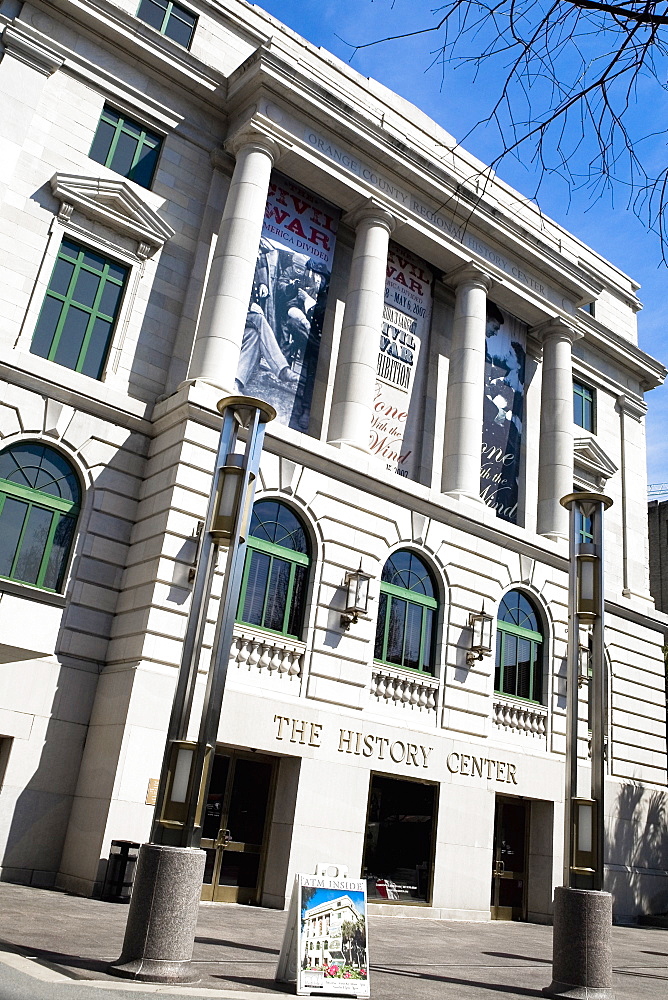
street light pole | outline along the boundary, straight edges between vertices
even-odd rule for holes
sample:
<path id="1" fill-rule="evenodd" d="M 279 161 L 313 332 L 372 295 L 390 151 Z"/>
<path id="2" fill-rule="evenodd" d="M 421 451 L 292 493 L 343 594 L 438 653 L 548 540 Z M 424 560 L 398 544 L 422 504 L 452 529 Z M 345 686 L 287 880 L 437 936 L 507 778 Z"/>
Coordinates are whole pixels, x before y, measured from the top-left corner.
<path id="1" fill-rule="evenodd" d="M 247 536 L 266 425 L 276 414 L 272 406 L 251 396 L 226 397 L 217 404 L 223 420 L 211 491 L 201 539 L 177 683 L 168 729 L 150 842 L 141 846 L 121 958 L 108 969 L 117 976 L 158 983 L 184 983 L 198 980 L 190 965 L 206 854 L 200 849 L 203 815 L 211 777 L 211 764 L 215 751 L 244 562 Z M 228 545 L 227 559 L 197 741 L 187 739 L 214 573 L 221 544 Z M 243 429 L 247 435 L 244 455 L 236 453 L 238 434 Z"/>
<path id="2" fill-rule="evenodd" d="M 605 694 L 603 513 L 612 503 L 611 499 L 599 493 L 580 492 L 567 495 L 560 501 L 570 514 L 569 621 L 567 664 L 567 709 L 564 818 L 564 884 L 555 889 L 553 941 L 553 981 L 543 992 L 552 997 L 569 997 L 574 1000 L 595 996 L 597 1000 L 612 1000 L 612 965 L 611 952 L 612 896 L 604 891 L 605 839 L 604 801 L 606 708 Z M 591 700 L 591 772 L 589 797 L 578 796 L 578 736 L 580 661 L 580 631 L 583 626 L 591 626 L 590 668 Z"/>

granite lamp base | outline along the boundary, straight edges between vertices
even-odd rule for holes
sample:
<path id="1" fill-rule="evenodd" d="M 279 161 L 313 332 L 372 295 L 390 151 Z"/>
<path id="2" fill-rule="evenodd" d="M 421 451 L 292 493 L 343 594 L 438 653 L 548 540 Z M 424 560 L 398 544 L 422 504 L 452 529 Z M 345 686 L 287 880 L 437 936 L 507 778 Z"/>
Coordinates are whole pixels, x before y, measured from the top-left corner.
<path id="1" fill-rule="evenodd" d="M 551 997 L 575 1000 L 613 1000 L 611 939 L 612 917 L 612 897 L 610 893 L 594 890 L 582 890 L 559 887 L 555 889 L 553 940 L 553 980 L 549 987 L 543 988 L 543 993 Z"/>
<path id="2" fill-rule="evenodd" d="M 137 870 L 129 910 L 122 953 L 118 961 L 109 966 L 107 971 L 113 975 L 142 982 L 163 983 L 195 983 L 201 977 L 191 964 L 205 862 L 205 852 L 198 849 L 143 844 L 140 849 Z"/>

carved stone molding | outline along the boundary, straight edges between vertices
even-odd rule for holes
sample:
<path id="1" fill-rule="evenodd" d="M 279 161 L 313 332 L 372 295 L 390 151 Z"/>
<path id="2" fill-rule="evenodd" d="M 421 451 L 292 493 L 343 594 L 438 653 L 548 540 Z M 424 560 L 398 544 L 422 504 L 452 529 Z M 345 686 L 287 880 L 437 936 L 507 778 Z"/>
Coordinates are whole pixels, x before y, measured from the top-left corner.
<path id="1" fill-rule="evenodd" d="M 585 475 L 595 481 L 597 489 L 602 490 L 610 477 L 618 471 L 618 467 L 609 457 L 598 443 L 594 437 L 588 435 L 574 438 L 574 470 L 576 477 L 578 470 L 584 471 Z"/>
<path id="2" fill-rule="evenodd" d="M 51 179 L 51 187 L 54 194 L 62 203 L 58 216 L 61 221 L 68 222 L 74 207 L 88 218 L 102 223 L 117 232 L 130 236 L 138 242 L 138 256 L 145 258 L 161 247 L 175 232 L 137 193 L 126 181 L 57 172 Z"/>
<path id="3" fill-rule="evenodd" d="M 50 76 L 64 64 L 64 58 L 59 53 L 37 38 L 31 38 L 23 31 L 13 25 L 7 25 L 2 35 L 2 40 L 6 53 L 45 76 Z"/>
<path id="4" fill-rule="evenodd" d="M 631 396 L 624 394 L 620 394 L 617 398 L 616 402 L 618 410 L 625 415 L 639 421 L 643 419 L 647 412 L 647 405 L 641 398 Z"/>

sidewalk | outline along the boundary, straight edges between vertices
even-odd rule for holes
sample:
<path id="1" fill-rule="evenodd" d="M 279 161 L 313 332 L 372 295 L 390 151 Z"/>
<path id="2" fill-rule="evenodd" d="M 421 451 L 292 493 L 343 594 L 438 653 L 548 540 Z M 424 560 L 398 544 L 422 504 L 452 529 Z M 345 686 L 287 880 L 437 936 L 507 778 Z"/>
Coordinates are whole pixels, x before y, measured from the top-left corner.
<path id="1" fill-rule="evenodd" d="M 121 905 L 0 882 L 0 1000 L 21 1000 L 25 998 L 85 1000 L 90 996 L 96 1000 L 166 996 L 234 997 L 245 1000 L 290 994 L 289 988 L 273 980 L 287 916 L 285 912 L 229 904 L 201 904 L 194 956 L 202 981 L 195 987 L 149 987 L 107 976 L 104 968 L 120 954 L 128 908 Z M 449 922 L 418 918 L 372 916 L 370 922 L 371 1000 L 482 1000 L 542 997 L 541 989 L 551 982 L 551 927 L 530 924 Z M 668 929 L 638 927 L 612 928 L 616 1000 L 655 1000 L 668 992 Z"/>

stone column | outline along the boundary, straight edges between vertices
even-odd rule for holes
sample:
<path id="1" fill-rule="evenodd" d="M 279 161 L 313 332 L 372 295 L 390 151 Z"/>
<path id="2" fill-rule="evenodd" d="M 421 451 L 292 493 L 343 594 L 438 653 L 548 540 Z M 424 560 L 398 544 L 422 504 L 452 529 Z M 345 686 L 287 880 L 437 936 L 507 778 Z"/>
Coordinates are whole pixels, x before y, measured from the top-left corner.
<path id="1" fill-rule="evenodd" d="M 444 443 L 442 491 L 454 497 L 464 496 L 480 502 L 480 485 L 486 326 L 487 295 L 492 283 L 489 276 L 473 265 L 468 265 L 445 279 L 456 289 L 456 296 L 447 395 Z"/>
<path id="2" fill-rule="evenodd" d="M 328 442 L 337 446 L 349 446 L 368 453 L 369 447 L 375 384 L 382 323 L 389 237 L 394 228 L 394 220 L 391 214 L 378 206 L 370 204 L 353 216 L 356 234 L 341 334 L 329 427 Z"/>
<path id="3" fill-rule="evenodd" d="M 573 407 L 572 344 L 580 335 L 560 319 L 554 319 L 533 331 L 541 337 L 543 346 L 541 397 L 540 442 L 538 459 L 539 467 L 537 521 L 537 532 L 552 538 L 568 538 L 569 530 L 568 511 L 559 503 L 562 497 L 573 491 Z"/>
<path id="4" fill-rule="evenodd" d="M 236 156 L 236 163 L 224 209 L 206 288 L 194 347 L 188 373 L 188 380 L 204 379 L 226 391 L 234 391 L 234 383 L 250 299 L 271 171 L 278 149 L 273 140 L 260 134 L 245 133 L 233 142 L 231 147 Z"/>

